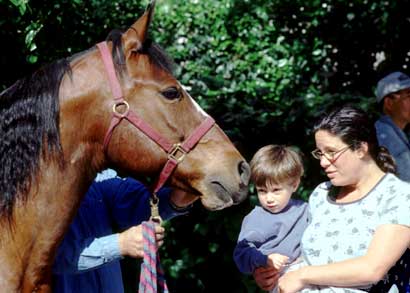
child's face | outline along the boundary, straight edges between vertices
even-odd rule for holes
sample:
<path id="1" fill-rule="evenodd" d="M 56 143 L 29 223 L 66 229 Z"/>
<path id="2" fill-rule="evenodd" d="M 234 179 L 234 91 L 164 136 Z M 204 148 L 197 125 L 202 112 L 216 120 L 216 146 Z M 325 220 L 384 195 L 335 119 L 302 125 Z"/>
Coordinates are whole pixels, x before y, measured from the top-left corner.
<path id="1" fill-rule="evenodd" d="M 278 213 L 286 207 L 293 192 L 297 189 L 299 182 L 286 182 L 278 184 L 268 184 L 265 186 L 257 186 L 256 188 L 260 204 L 267 210 L 273 213 Z"/>

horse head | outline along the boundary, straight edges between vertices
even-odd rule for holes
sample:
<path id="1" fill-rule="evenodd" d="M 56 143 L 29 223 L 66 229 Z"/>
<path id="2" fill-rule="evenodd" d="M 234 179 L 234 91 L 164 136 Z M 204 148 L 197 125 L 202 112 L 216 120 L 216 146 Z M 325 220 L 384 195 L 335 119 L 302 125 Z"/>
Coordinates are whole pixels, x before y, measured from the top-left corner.
<path id="1" fill-rule="evenodd" d="M 161 175 L 158 187 L 168 180 L 179 192 L 173 193 L 172 201 L 179 206 L 185 206 L 198 199 L 210 210 L 221 209 L 240 202 L 246 197 L 250 173 L 249 166 L 224 133 L 190 96 L 172 74 L 171 64 L 162 49 L 148 38 L 148 29 L 153 15 L 154 1 L 144 14 L 124 33 L 112 33 L 106 42 L 66 59 L 59 60 L 18 81 L 0 94 L 0 209 L 0 287 L 6 292 L 48 292 L 54 253 L 80 202 L 97 172 L 107 167 L 111 167 L 124 174 L 136 177 Z"/>
<path id="2" fill-rule="evenodd" d="M 81 115 L 84 120 L 82 128 L 85 132 L 86 144 L 95 143 L 97 147 L 94 153 L 93 167 L 98 170 L 108 166 L 132 176 L 158 176 L 170 155 L 176 155 L 179 162 L 169 181 L 172 186 L 183 191 L 183 198 L 174 198 L 175 203 L 189 204 L 199 198 L 205 207 L 211 210 L 221 209 L 240 202 L 246 197 L 249 178 L 249 166 L 224 133 L 216 124 L 212 125 L 195 144 L 189 153 L 175 146 L 183 144 L 209 116 L 204 112 L 172 74 L 172 64 L 160 47 L 149 39 L 148 30 L 152 19 L 155 1 L 153 0 L 144 14 L 124 33 L 111 35 L 107 44 L 114 63 L 118 85 L 110 85 L 109 78 L 100 51 L 92 51 L 89 57 L 77 62 L 72 62 L 72 82 L 80 86 L 77 93 L 73 93 L 71 82 L 64 82 L 61 91 L 63 101 L 67 101 L 68 108 L 61 102 L 61 115 L 67 118 L 61 121 L 72 121 L 61 129 L 62 133 L 67 128 L 71 131 L 79 111 L 88 110 Z M 113 113 L 117 118 L 131 111 L 138 121 L 134 123 L 128 119 L 121 119 L 108 135 L 109 137 L 104 146 L 103 141 L 113 117 Z M 173 146 L 166 150 L 141 128 L 139 120 L 163 140 L 168 142 Z M 116 87 L 122 92 L 116 95 Z M 61 137 L 70 137 L 62 134 Z"/>

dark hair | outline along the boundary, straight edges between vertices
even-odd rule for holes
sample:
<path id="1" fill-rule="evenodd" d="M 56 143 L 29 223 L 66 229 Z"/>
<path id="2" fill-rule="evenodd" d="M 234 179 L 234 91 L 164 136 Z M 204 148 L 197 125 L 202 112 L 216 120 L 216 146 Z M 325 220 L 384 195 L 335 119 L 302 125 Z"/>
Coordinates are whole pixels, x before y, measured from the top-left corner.
<path id="1" fill-rule="evenodd" d="M 255 154 L 250 162 L 251 172 L 251 179 L 256 186 L 266 186 L 271 183 L 278 184 L 287 181 L 295 182 L 300 179 L 304 171 L 301 155 L 298 150 L 292 147 L 280 145 L 268 145 L 259 149 Z"/>
<path id="2" fill-rule="evenodd" d="M 385 147 L 380 147 L 377 140 L 376 131 L 374 124 L 365 112 L 362 110 L 350 105 L 347 105 L 335 108 L 329 112 L 324 114 L 322 118 L 314 125 L 313 134 L 320 130 L 324 130 L 340 138 L 345 144 L 349 145 L 351 150 L 356 150 L 360 148 L 363 142 L 367 143 L 370 155 L 382 171 L 396 174 L 396 165 L 393 158 Z"/>
<path id="3" fill-rule="evenodd" d="M 0 169 L 0 217 L 7 216 L 9 220 L 17 197 L 26 201 L 27 193 L 40 167 L 41 156 L 50 153 L 56 154 L 61 165 L 63 161 L 59 129 L 59 101 L 58 96 L 60 84 L 65 74 L 71 74 L 71 69 L 68 60 L 62 59 L 41 68 L 31 75 L 16 82 L 9 88 L 0 93 Z"/>

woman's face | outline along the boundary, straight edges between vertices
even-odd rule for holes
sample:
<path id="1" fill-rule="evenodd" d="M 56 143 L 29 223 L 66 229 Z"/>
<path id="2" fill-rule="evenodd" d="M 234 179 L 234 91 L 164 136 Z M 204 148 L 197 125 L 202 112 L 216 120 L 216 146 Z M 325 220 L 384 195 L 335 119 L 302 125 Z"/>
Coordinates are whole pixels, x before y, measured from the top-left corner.
<path id="1" fill-rule="evenodd" d="M 320 159 L 320 164 L 333 185 L 336 186 L 345 186 L 355 184 L 358 180 L 359 171 L 363 163 L 361 159 L 361 151 L 353 151 L 349 148 L 350 146 L 346 144 L 338 137 L 324 130 L 320 130 L 315 133 L 315 138 L 317 150 L 314 151 L 315 155 L 314 156 Z"/>

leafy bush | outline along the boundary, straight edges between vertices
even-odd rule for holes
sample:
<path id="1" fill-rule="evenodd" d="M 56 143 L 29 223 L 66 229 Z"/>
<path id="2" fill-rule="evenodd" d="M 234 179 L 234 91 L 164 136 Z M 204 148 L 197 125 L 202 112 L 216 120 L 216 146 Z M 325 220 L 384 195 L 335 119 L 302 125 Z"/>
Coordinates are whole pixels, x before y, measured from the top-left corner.
<path id="1" fill-rule="evenodd" d="M 315 145 L 309 130 L 320 113 L 330 105 L 354 102 L 375 115 L 373 89 L 378 78 L 393 70 L 408 70 L 410 54 L 410 40 L 407 36 L 410 24 L 401 12 L 409 10 L 410 3 L 406 1 L 362 0 L 358 1 L 330 0 L 321 1 L 237 0 L 163 0 L 158 2 L 152 30 L 152 37 L 167 50 L 177 63 L 176 74 L 192 95 L 219 123 L 247 159 L 261 146 L 271 143 L 297 145 L 305 154 L 306 174 L 298 193 L 305 200 L 315 185 L 324 179 L 317 164 L 308 155 Z M 0 54 L 2 68 L 1 77 L 1 89 L 42 64 L 83 50 L 104 39 L 111 28 L 127 28 L 142 12 L 147 1 L 125 0 L 86 0 L 58 1 L 0 0 L 0 21 L 2 44 Z M 256 204 L 255 192 L 251 189 L 250 197 L 241 205 L 219 212 L 209 213 L 197 205 L 190 215 L 175 219 L 168 225 L 167 242 L 161 252 L 172 292 L 218 292 L 225 288 L 229 292 L 254 292 L 258 289 L 249 276 L 241 276 L 233 264 L 232 253 L 243 216 Z M 135 283 L 127 279 L 126 284 Z"/>

